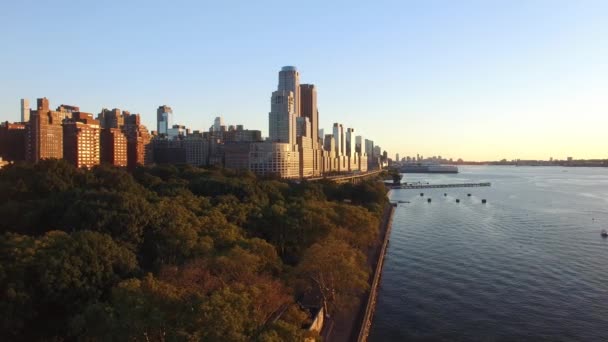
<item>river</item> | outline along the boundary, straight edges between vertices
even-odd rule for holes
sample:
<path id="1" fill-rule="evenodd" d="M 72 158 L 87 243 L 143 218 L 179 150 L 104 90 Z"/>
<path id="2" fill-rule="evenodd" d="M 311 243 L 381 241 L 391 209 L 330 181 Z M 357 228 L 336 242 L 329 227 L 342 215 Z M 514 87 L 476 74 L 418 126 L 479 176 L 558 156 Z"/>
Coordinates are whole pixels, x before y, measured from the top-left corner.
<path id="1" fill-rule="evenodd" d="M 407 201 L 396 208 L 391 235 L 378 295 L 378 300 L 369 341 L 600 341 L 608 339 L 608 241 L 600 236 L 600 231 L 608 226 L 608 169 L 599 168 L 461 166 L 459 175 L 405 174 L 403 181 L 441 183 L 492 182 L 492 187 L 409 190 L 393 190 L 390 195 L 392 201 Z"/>

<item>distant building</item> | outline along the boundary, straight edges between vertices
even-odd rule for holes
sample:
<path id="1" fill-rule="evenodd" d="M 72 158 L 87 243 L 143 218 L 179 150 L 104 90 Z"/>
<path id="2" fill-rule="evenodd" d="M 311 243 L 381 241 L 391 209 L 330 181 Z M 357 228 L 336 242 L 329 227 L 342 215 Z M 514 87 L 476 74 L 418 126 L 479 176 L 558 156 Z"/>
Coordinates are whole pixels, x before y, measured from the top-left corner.
<path id="1" fill-rule="evenodd" d="M 300 116 L 300 76 L 298 71 L 296 67 L 292 66 L 284 66 L 279 73 L 279 81 L 277 89 L 279 92 L 284 91 L 293 93 L 293 111 L 296 116 Z"/>
<path id="2" fill-rule="evenodd" d="M 293 145 L 286 143 L 263 142 L 261 143 L 252 143 L 250 154 L 250 170 L 259 175 L 274 175 L 283 178 L 299 178 L 299 153 L 293 150 Z"/>
<path id="3" fill-rule="evenodd" d="M 100 135 L 100 141 L 101 163 L 109 164 L 115 166 L 126 167 L 128 159 L 127 156 L 127 139 L 123 131 L 118 128 L 102 128 Z"/>
<path id="4" fill-rule="evenodd" d="M 128 112 L 121 113 L 120 109 L 115 108 L 110 110 L 104 108 L 98 115 L 97 119 L 100 123 L 101 128 L 116 128 L 123 129 L 125 122 L 125 116 L 127 116 Z"/>
<path id="5" fill-rule="evenodd" d="M 173 114 L 171 107 L 164 105 L 158 107 L 157 112 L 157 130 L 158 134 L 168 134 L 168 130 L 173 126 L 172 118 Z"/>
<path id="6" fill-rule="evenodd" d="M 24 123 L 29 121 L 30 117 L 30 109 L 29 100 L 27 99 L 21 99 L 20 102 L 21 107 L 20 110 L 20 114 L 21 122 Z"/>
<path id="7" fill-rule="evenodd" d="M 94 166 L 100 164 L 100 128 L 99 121 L 93 119 L 93 115 L 89 113 L 79 112 L 72 112 L 71 116 L 63 120 L 63 158 L 76 167 L 85 167 L 89 168 Z"/>
<path id="8" fill-rule="evenodd" d="M 294 94 L 290 91 L 282 90 L 278 90 L 272 93 L 271 102 L 271 111 L 269 114 L 269 138 L 271 142 L 284 143 L 292 145 L 296 144 L 296 117 L 294 101 Z"/>
<path id="9" fill-rule="evenodd" d="M 25 160 L 26 142 L 26 125 L 22 123 L 14 123 L 4 122 L 0 124 L 0 157 L 5 161 L 20 161 Z"/>
<path id="10" fill-rule="evenodd" d="M 224 125 L 223 117 L 219 116 L 215 118 L 213 126 L 213 131 L 216 132 L 222 131 L 222 128 Z"/>
<path id="11" fill-rule="evenodd" d="M 125 123 L 124 130 L 127 140 L 127 165 L 129 169 L 133 169 L 138 165 L 146 165 L 152 162 L 152 152 L 151 137 L 149 132 L 145 126 L 141 124 L 139 114 L 131 114 L 125 117 Z"/>
<path id="12" fill-rule="evenodd" d="M 62 120 L 70 114 L 64 111 L 51 111 L 49 108 L 49 102 L 47 98 L 39 98 L 37 101 L 37 109 L 30 112 L 30 119 L 27 125 L 26 142 L 26 160 L 33 162 L 37 162 L 43 159 L 54 158 L 60 159 L 63 158 L 63 131 Z"/>

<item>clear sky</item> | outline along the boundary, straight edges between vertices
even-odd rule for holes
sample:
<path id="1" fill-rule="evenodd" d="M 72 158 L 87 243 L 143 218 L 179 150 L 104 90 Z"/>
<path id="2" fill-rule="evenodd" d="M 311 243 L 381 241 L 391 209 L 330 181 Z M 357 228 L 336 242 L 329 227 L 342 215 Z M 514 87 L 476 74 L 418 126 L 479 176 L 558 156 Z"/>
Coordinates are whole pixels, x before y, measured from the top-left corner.
<path id="1" fill-rule="evenodd" d="M 277 87 L 277 73 L 283 65 L 297 65 L 303 82 L 317 85 L 321 128 L 329 129 L 334 121 L 342 123 L 387 149 L 390 155 L 435 155 L 472 160 L 527 158 L 608 158 L 608 0 L 412 1 L 102 1 L 20 0 L 0 2 L 0 120 L 18 121 L 20 97 L 29 98 L 33 108 L 36 97 L 48 97 L 53 108 L 62 103 L 79 105 L 83 111 L 98 113 L 102 107 L 116 107 L 140 114 L 150 130 L 155 128 L 155 108 L 164 103 L 174 108 L 174 122 L 196 129 L 208 129 L 216 115 L 222 115 L 227 124 L 241 124 L 267 134 L 271 92 Z"/>

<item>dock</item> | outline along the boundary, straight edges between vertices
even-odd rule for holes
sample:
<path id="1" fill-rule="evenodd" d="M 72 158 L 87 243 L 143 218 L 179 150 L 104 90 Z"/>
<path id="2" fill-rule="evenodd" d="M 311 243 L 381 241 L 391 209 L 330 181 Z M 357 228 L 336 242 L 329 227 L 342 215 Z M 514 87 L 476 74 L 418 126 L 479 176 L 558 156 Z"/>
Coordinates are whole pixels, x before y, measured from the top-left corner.
<path id="1" fill-rule="evenodd" d="M 491 186 L 491 182 L 483 182 L 481 183 L 468 183 L 446 184 L 411 184 L 391 185 L 388 186 L 392 189 L 403 189 L 405 190 L 410 189 L 422 189 L 445 188 L 457 188 L 480 187 L 487 187 Z"/>

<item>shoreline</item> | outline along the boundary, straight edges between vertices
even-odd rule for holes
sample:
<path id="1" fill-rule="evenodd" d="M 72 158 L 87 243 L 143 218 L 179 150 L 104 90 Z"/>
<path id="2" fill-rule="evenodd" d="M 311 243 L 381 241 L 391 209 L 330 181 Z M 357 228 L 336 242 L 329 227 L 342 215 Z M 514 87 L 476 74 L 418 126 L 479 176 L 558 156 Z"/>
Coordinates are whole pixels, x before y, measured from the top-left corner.
<path id="1" fill-rule="evenodd" d="M 380 235 L 382 243 L 375 252 L 375 256 L 373 264 L 373 268 L 372 279 L 369 290 L 366 295 L 364 302 L 361 303 L 361 310 L 365 307 L 365 311 L 360 311 L 357 317 L 357 322 L 353 329 L 350 340 L 360 342 L 366 342 L 372 325 L 377 300 L 378 288 L 379 286 L 386 253 L 390 239 L 390 236 L 395 209 L 393 205 L 389 203 L 382 218 Z M 360 317 L 362 313 L 364 317 Z"/>

